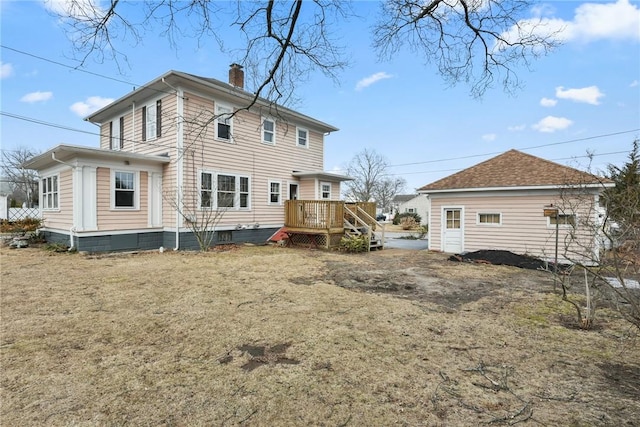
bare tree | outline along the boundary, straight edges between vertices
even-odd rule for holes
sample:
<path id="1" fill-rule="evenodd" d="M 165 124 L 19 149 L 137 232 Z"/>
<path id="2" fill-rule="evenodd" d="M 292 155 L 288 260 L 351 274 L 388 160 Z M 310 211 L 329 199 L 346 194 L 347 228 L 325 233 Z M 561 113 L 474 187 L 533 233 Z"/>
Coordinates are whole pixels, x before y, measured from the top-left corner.
<path id="1" fill-rule="evenodd" d="M 384 212 L 390 212 L 391 208 L 391 204 L 395 196 L 403 192 L 406 187 L 406 179 L 399 177 L 386 177 L 377 184 L 374 189 L 374 197 L 378 205 L 382 210 Z"/>
<path id="2" fill-rule="evenodd" d="M 24 168 L 23 164 L 40 153 L 35 150 L 25 147 L 21 147 L 15 150 L 2 150 L 2 173 L 3 177 L 10 185 L 15 197 L 26 203 L 28 207 L 32 207 L 37 204 L 39 199 L 38 186 L 38 175 L 36 171 Z"/>
<path id="3" fill-rule="evenodd" d="M 640 236 L 640 188 L 636 186 L 625 186 L 626 182 L 637 180 L 637 143 L 634 143 L 634 148 L 630 155 L 630 161 L 622 167 L 611 166 L 609 170 L 618 171 L 613 180 L 603 180 L 598 203 L 594 204 L 593 185 L 586 184 L 574 186 L 563 193 L 560 201 L 565 213 L 565 218 L 570 218 L 566 225 L 570 225 L 562 243 L 563 256 L 577 267 L 579 282 L 585 284 L 586 306 L 581 306 L 578 300 L 569 298 L 567 287 L 571 285 L 571 276 L 566 277 L 563 281 L 563 298 L 575 307 L 583 327 L 591 327 L 596 304 L 610 304 L 629 322 L 640 330 Z M 611 183 L 615 183 L 615 187 L 611 188 Z"/>
<path id="4" fill-rule="evenodd" d="M 255 101 L 259 96 L 284 105 L 294 100 L 294 89 L 307 79 L 311 72 L 319 71 L 337 81 L 337 73 L 347 65 L 348 54 L 334 36 L 347 19 L 354 16 L 349 2 L 341 0 L 218 2 L 195 0 L 173 0 L 143 1 L 132 4 L 118 0 L 111 0 L 105 9 L 99 6 L 96 0 L 70 0 L 66 2 L 51 2 L 59 8 L 53 10 L 66 24 L 66 30 L 83 63 L 90 57 L 103 61 L 108 59 L 126 63 L 127 59 L 119 46 L 139 43 L 152 30 L 166 38 L 176 48 L 181 37 L 195 38 L 203 45 L 215 44 L 217 48 L 240 58 L 254 84 Z M 533 0 L 435 0 L 420 2 L 409 0 L 387 0 L 382 5 L 377 22 L 373 28 L 373 43 L 382 58 L 392 58 L 405 44 L 428 62 L 434 62 L 443 78 L 452 85 L 461 82 L 470 84 L 472 94 L 479 96 L 499 78 L 507 91 L 518 86 L 516 68 L 547 52 L 558 44 L 556 34 L 543 26 L 542 19 L 528 19 Z M 234 45 L 239 38 L 243 39 L 242 47 L 236 51 L 227 48 L 227 43 Z"/>
<path id="5" fill-rule="evenodd" d="M 522 19 L 530 10 L 531 2 L 527 0 L 435 0 L 420 2 L 409 0 L 393 0 L 382 3 L 382 12 L 374 30 L 374 44 L 383 58 L 389 58 L 405 45 L 427 62 L 436 64 L 441 76 L 451 85 L 461 82 L 469 83 L 473 96 L 481 96 L 496 80 L 500 81 L 506 91 L 511 91 L 520 85 L 515 71 L 519 65 L 529 66 L 531 60 L 547 53 L 559 44 L 558 30 L 546 26 L 542 19 L 528 20 Z"/>
<path id="6" fill-rule="evenodd" d="M 346 188 L 344 192 L 345 198 L 350 201 L 359 201 L 366 202 L 375 199 L 376 188 L 386 177 L 386 173 L 388 166 L 387 160 L 373 150 L 364 149 L 353 158 L 348 165 L 346 171 L 347 175 L 353 178 L 353 180 L 346 182 Z"/>
<path id="7" fill-rule="evenodd" d="M 222 208 L 216 208 L 212 207 L 211 190 L 204 191 L 193 186 L 182 186 L 177 192 L 171 191 L 164 192 L 163 197 L 167 202 L 181 218 L 186 226 L 194 235 L 201 251 L 206 252 L 214 243 L 216 227 L 228 209 Z"/>

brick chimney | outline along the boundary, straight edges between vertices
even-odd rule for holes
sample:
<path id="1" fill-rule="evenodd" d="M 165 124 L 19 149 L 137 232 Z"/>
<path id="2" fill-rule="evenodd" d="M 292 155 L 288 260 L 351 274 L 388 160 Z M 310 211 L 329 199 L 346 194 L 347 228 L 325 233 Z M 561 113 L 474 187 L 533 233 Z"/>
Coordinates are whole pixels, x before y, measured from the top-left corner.
<path id="1" fill-rule="evenodd" d="M 230 64 L 229 77 L 229 84 L 235 87 L 242 89 L 244 88 L 244 71 L 242 70 L 242 66 L 236 63 Z"/>

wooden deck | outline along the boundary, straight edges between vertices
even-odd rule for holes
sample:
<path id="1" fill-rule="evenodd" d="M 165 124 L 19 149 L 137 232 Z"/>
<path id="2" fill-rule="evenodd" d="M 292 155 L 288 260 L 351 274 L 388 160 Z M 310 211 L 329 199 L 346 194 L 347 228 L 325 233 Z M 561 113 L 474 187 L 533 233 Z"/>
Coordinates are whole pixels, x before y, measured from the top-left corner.
<path id="1" fill-rule="evenodd" d="M 347 233 L 352 233 L 355 229 L 358 234 L 364 229 L 372 242 L 372 232 L 381 226 L 375 219 L 376 203 L 346 203 L 342 201 L 312 200 L 287 200 L 285 204 L 285 225 L 290 244 L 303 244 L 317 247 L 330 248 L 339 246 L 341 238 Z"/>

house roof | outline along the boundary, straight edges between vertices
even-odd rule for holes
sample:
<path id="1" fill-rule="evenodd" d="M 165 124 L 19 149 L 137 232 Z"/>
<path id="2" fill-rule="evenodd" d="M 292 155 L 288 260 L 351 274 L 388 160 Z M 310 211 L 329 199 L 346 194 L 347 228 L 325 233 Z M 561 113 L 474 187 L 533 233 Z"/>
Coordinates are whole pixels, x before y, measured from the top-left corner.
<path id="1" fill-rule="evenodd" d="M 244 102 L 248 103 L 253 101 L 254 94 L 217 79 L 199 76 L 179 71 L 170 70 L 161 76 L 123 96 L 107 106 L 93 113 L 84 119 L 90 122 L 99 124 L 111 119 L 114 115 L 123 114 L 127 111 L 131 111 L 132 105 L 141 105 L 153 98 L 163 95 L 176 94 L 176 88 L 191 90 L 196 90 L 212 94 L 222 100 L 232 103 Z M 276 111 L 278 115 L 290 118 L 302 125 L 324 133 L 338 131 L 338 128 L 308 116 L 285 107 L 275 105 L 264 98 L 258 98 L 255 105 L 258 108 L 266 108 L 272 111 Z"/>
<path id="2" fill-rule="evenodd" d="M 418 196 L 418 194 L 408 194 L 404 195 L 401 194 L 397 195 L 392 199 L 392 202 L 401 203 L 407 202 Z"/>
<path id="3" fill-rule="evenodd" d="M 28 169 L 41 170 L 57 164 L 68 162 L 79 157 L 89 160 L 110 160 L 133 161 L 140 163 L 153 164 L 161 164 L 170 162 L 168 155 L 151 155 L 134 153 L 123 151 L 108 150 L 96 148 L 70 145 L 61 144 L 25 162 L 23 166 Z"/>
<path id="4" fill-rule="evenodd" d="M 334 173 L 319 171 L 293 171 L 292 174 L 294 177 L 303 178 L 309 178 L 313 179 L 316 178 L 322 180 L 334 182 L 349 181 L 354 179 L 347 176 Z"/>
<path id="5" fill-rule="evenodd" d="M 422 193 L 427 193 L 451 191 L 498 189 L 543 188 L 554 188 L 575 185 L 609 185 L 611 181 L 580 170 L 565 166 L 528 154 L 513 149 L 504 153 L 456 173 L 424 186 L 417 190 Z"/>

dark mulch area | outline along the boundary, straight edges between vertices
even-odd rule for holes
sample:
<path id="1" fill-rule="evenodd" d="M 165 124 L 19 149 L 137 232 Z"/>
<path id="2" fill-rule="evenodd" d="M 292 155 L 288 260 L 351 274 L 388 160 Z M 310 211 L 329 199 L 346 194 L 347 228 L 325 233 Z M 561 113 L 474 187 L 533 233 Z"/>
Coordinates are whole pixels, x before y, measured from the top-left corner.
<path id="1" fill-rule="evenodd" d="M 452 255 L 449 259 L 451 261 L 464 262 L 462 261 L 470 262 L 513 266 L 523 268 L 536 270 L 549 268 L 553 268 L 553 264 L 544 261 L 534 257 L 526 255 L 520 255 L 504 250 L 480 250 L 478 251 Z"/>

